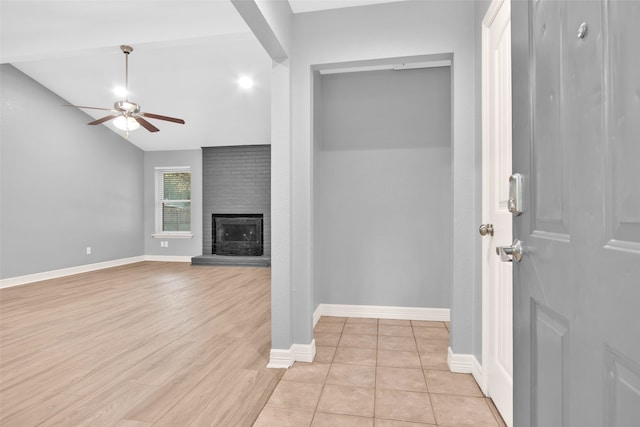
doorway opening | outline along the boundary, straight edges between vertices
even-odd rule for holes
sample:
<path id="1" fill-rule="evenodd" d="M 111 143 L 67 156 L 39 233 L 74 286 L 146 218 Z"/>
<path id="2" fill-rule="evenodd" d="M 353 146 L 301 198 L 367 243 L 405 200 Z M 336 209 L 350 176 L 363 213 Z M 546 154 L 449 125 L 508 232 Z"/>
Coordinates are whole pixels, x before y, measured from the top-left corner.
<path id="1" fill-rule="evenodd" d="M 332 304 L 434 308 L 450 309 L 452 273 L 452 113 L 451 54 L 313 66 L 312 127 L 312 242 L 313 305 Z"/>

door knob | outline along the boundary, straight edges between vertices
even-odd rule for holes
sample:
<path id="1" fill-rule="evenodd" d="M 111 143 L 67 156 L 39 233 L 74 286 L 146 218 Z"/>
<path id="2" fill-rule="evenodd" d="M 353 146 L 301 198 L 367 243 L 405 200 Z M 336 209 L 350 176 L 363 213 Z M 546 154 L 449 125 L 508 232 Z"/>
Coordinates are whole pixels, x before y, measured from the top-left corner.
<path id="1" fill-rule="evenodd" d="M 513 242 L 512 246 L 502 246 L 496 247 L 496 254 L 500 256 L 502 262 L 520 262 L 522 258 L 523 254 L 523 249 L 521 240 L 515 239 Z"/>
<path id="2" fill-rule="evenodd" d="M 481 236 L 484 236 L 488 234 L 491 236 L 495 235 L 494 234 L 494 229 L 493 224 L 482 224 L 479 228 L 479 232 Z"/>

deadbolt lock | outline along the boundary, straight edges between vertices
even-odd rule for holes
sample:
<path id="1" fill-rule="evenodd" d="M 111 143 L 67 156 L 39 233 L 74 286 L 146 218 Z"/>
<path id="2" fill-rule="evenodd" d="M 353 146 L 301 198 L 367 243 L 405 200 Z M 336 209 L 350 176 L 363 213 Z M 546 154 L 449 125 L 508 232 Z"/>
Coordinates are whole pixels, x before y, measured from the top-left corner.
<path id="1" fill-rule="evenodd" d="M 523 205 L 522 183 L 523 179 L 522 175 L 518 173 L 515 173 L 509 177 L 509 198 L 507 202 L 507 208 L 514 216 L 518 216 L 524 212 Z"/>

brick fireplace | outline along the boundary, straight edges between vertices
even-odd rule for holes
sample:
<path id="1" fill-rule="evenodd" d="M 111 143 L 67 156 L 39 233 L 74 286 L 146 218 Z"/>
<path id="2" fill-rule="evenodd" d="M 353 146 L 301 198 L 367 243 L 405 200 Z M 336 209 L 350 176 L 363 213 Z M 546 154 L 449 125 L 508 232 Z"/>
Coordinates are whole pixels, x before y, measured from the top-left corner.
<path id="1" fill-rule="evenodd" d="M 271 152 L 270 145 L 247 145 L 249 146 L 203 147 L 203 256 L 223 255 L 217 250 L 241 252 L 242 254 L 225 253 L 224 256 L 255 256 L 270 257 L 271 249 L 271 222 L 270 189 L 271 184 L 270 163 Z M 227 229 L 229 242 L 224 242 L 220 248 L 215 236 L 219 230 L 214 217 L 219 218 L 218 223 Z M 259 243 L 255 240 L 259 236 Z"/>

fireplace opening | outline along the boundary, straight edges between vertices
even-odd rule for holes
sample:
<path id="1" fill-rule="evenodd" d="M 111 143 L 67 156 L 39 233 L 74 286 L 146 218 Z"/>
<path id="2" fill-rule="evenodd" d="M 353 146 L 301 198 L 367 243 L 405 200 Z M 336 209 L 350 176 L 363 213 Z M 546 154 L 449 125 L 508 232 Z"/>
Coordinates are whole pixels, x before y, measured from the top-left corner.
<path id="1" fill-rule="evenodd" d="M 263 214 L 212 214 L 212 253 L 217 255 L 240 256 L 262 256 L 264 251 L 263 238 Z"/>

